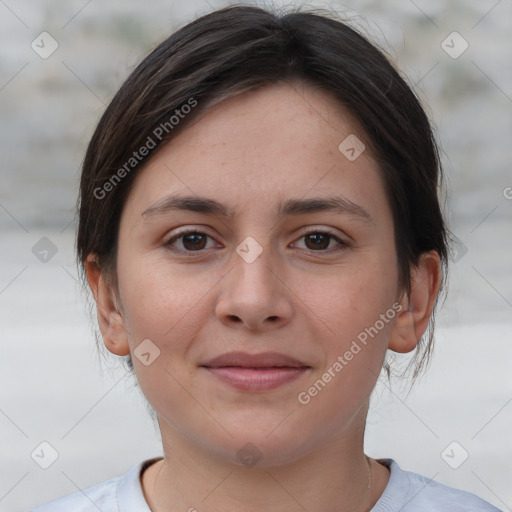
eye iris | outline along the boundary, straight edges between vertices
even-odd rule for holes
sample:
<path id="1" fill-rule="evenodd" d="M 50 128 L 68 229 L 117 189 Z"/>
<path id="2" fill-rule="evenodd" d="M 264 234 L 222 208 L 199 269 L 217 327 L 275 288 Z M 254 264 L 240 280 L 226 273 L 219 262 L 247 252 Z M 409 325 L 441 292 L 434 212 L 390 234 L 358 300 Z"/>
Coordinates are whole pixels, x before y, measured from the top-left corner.
<path id="1" fill-rule="evenodd" d="M 326 249 L 329 245 L 330 235 L 319 233 L 313 233 L 315 234 L 310 234 L 306 236 L 306 244 L 310 249 Z M 308 240 L 314 242 L 312 247 L 308 246 Z"/>
<path id="2" fill-rule="evenodd" d="M 198 233 L 188 233 L 183 236 L 183 244 L 186 249 L 191 250 L 196 250 L 203 249 L 205 245 L 206 241 L 206 237 L 202 234 Z M 187 245 L 189 242 L 193 243 L 191 247 Z"/>
<path id="3" fill-rule="evenodd" d="M 183 246 L 188 250 L 194 251 L 195 250 L 200 250 L 204 248 L 206 243 L 206 236 L 203 234 L 195 232 L 182 235 Z M 314 233 L 305 236 L 306 246 L 310 249 L 324 249 L 328 248 L 331 236 L 329 234 L 321 233 Z"/>

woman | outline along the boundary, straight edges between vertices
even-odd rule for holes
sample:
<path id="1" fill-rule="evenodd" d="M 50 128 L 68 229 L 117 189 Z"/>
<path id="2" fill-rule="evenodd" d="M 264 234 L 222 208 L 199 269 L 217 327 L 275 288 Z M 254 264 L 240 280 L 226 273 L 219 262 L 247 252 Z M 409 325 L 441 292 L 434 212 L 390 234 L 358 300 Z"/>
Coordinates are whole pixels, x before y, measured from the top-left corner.
<path id="1" fill-rule="evenodd" d="M 344 23 L 318 14 L 297 12 L 279 15 L 247 5 L 218 10 L 189 24 L 158 46 L 132 73 L 108 107 L 91 139 L 82 170 L 77 245 L 79 262 L 96 301 L 99 326 L 107 349 L 127 360 L 158 420 L 165 456 L 142 462 L 120 477 L 37 508 L 36 512 L 81 510 L 165 512 L 179 510 L 369 511 L 498 510 L 478 497 L 402 470 L 392 459 L 370 459 L 363 451 L 365 424 L 371 394 L 389 350 L 404 353 L 416 350 L 416 374 L 427 362 L 432 342 L 433 314 L 447 269 L 447 232 L 439 204 L 440 162 L 428 119 L 411 89 L 377 48 Z"/>

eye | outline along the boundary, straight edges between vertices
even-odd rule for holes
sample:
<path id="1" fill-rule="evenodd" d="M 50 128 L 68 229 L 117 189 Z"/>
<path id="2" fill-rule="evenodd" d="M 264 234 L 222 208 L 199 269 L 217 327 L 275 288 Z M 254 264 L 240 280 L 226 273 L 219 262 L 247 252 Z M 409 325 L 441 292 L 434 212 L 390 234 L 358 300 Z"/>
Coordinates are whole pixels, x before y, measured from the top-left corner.
<path id="1" fill-rule="evenodd" d="M 310 231 L 302 235 L 299 239 L 304 239 L 306 249 L 317 252 L 334 252 L 330 249 L 334 249 L 334 251 L 341 250 L 349 246 L 348 242 L 342 240 L 333 234 L 327 231 L 316 230 L 314 231 Z"/>
<path id="2" fill-rule="evenodd" d="M 203 232 L 193 229 L 188 229 L 177 234 L 168 240 L 165 245 L 173 250 L 186 253 L 199 252 L 205 249 L 216 247 L 215 243 L 208 245 L 208 238 L 214 242 L 212 237 Z M 315 252 L 333 252 L 344 249 L 350 246 L 350 244 L 328 231 L 316 230 L 312 230 L 302 235 L 299 240 L 304 239 L 304 247 L 298 247 Z"/>
<path id="3" fill-rule="evenodd" d="M 186 230 L 176 235 L 167 241 L 165 245 L 174 249 L 189 252 L 200 251 L 204 249 L 214 247 L 215 245 L 207 247 L 207 239 L 213 240 L 210 236 L 202 232 L 195 230 Z M 176 247 L 176 242 L 180 242 L 181 247 Z"/>

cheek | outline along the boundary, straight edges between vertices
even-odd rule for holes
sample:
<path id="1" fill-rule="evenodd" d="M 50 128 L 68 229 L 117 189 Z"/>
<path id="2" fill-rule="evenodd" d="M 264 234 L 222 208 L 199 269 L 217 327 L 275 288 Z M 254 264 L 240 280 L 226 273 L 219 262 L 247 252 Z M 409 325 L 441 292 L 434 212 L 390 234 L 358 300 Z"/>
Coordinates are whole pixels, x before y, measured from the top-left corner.
<path id="1" fill-rule="evenodd" d="M 388 276 L 382 275 L 382 265 L 368 266 L 362 269 L 345 273 L 341 272 L 330 280 L 329 286 L 312 297 L 308 305 L 320 320 L 317 324 L 323 332 L 328 331 L 328 336 L 318 336 L 325 355 L 324 364 L 314 374 L 306 387 L 300 390 L 303 394 L 298 397 L 303 414 L 335 430 L 340 424 L 347 424 L 360 409 L 373 389 L 380 373 L 387 349 L 388 341 L 396 313 L 393 307 L 396 288 L 396 272 L 389 271 Z"/>
<path id="2" fill-rule="evenodd" d="M 123 304 L 124 320 L 136 376 L 141 389 L 148 400 L 156 410 L 174 410 L 187 402 L 187 395 L 180 384 L 188 380 L 188 374 L 192 372 L 193 363 L 188 364 L 189 352 L 203 324 L 211 314 L 205 297 L 219 277 L 207 280 L 206 276 L 195 278 L 191 276 L 185 276 L 170 265 L 163 257 L 125 258 L 120 257 L 118 266 L 119 290 Z M 145 347 L 144 352 L 150 352 L 150 362 L 146 365 L 143 358 L 139 359 L 137 354 L 143 351 L 138 346 Z"/>
<path id="3" fill-rule="evenodd" d="M 324 364 L 311 379 L 311 394 L 305 390 L 310 399 L 308 410 L 326 421 L 333 415 L 337 417 L 351 411 L 370 393 L 374 386 L 383 364 L 392 327 L 396 312 L 393 308 L 396 295 L 398 274 L 393 250 L 388 257 L 367 253 L 359 258 L 360 264 L 341 267 L 323 282 L 323 286 L 316 286 L 311 282 L 301 290 L 308 299 L 308 307 L 319 319 L 317 324 L 322 332 L 328 334 L 316 336 L 321 342 L 325 357 Z"/>
<path id="4" fill-rule="evenodd" d="M 356 256 L 360 263 L 340 267 L 319 279 L 301 276 L 302 283 L 298 292 L 303 299 L 305 304 L 317 315 L 324 325 L 328 336 L 342 343 L 355 338 L 364 329 L 373 325 L 379 317 L 392 307 L 396 296 L 398 275 L 396 268 L 396 260 L 392 257 L 386 259 L 379 256 L 367 255 L 371 257 Z"/>
<path id="5" fill-rule="evenodd" d="M 169 265 L 165 257 L 128 258 L 119 258 L 119 283 L 120 293 L 123 303 L 125 325 L 127 330 L 132 350 L 145 338 L 151 339 L 166 352 L 176 350 L 200 327 L 198 316 L 206 314 L 204 298 L 214 285 L 218 277 L 198 274 L 197 276 L 184 276 L 181 269 Z"/>

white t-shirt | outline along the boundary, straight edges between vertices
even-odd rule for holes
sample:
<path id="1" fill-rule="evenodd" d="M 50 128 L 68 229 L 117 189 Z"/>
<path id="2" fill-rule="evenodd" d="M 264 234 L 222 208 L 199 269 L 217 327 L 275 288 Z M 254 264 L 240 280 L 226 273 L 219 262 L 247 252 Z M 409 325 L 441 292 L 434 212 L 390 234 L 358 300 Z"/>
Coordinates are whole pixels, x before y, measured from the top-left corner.
<path id="1" fill-rule="evenodd" d="M 477 511 L 500 512 L 500 510 L 476 496 L 470 493 L 449 487 L 414 473 L 402 470 L 393 459 L 379 459 L 390 471 L 390 477 L 383 494 L 370 512 L 468 512 Z M 141 473 L 150 465 L 161 457 L 145 461 L 134 466 L 122 477 L 117 477 L 62 498 L 51 501 L 32 510 L 31 512 L 99 512 L 151 512 L 143 493 L 140 478 Z"/>

